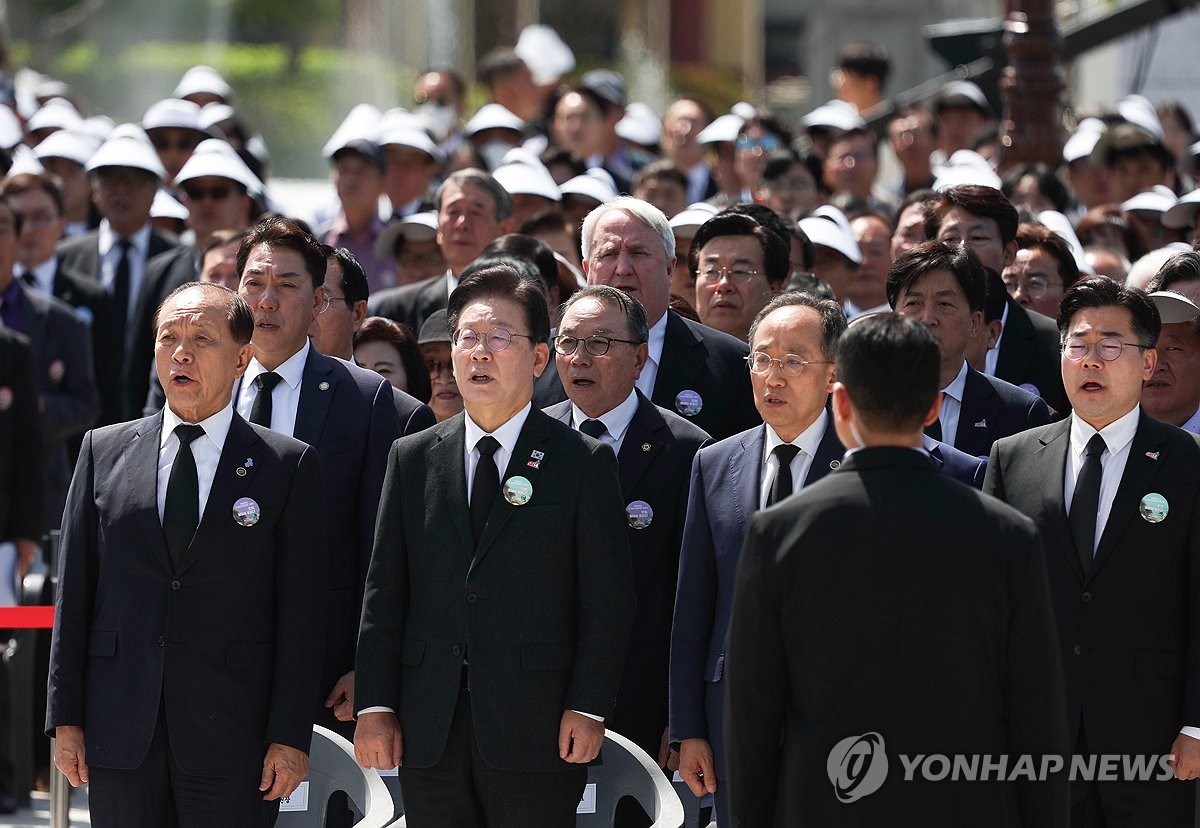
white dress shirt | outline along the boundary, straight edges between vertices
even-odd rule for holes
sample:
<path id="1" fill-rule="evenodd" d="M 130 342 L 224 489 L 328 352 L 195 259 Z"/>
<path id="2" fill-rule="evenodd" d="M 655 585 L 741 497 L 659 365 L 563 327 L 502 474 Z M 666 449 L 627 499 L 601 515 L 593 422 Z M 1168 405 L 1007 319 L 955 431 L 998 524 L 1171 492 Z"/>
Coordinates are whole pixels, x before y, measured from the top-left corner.
<path id="1" fill-rule="evenodd" d="M 54 283 L 57 270 L 58 260 L 56 255 L 52 255 L 49 259 L 23 272 L 33 275 L 34 281 L 32 288 L 45 296 L 53 296 Z M 22 266 L 18 263 L 17 270 L 21 272 Z"/>
<path id="2" fill-rule="evenodd" d="M 274 388 L 272 394 L 272 414 L 270 426 L 271 430 L 290 436 L 294 433 L 304 369 L 311 345 L 307 338 L 303 347 L 277 367 L 274 372 L 280 375 L 282 379 Z M 241 381 L 240 391 L 237 397 L 237 411 L 248 422 L 258 391 L 253 380 L 268 370 L 254 357 L 251 361 Z"/>
<path id="3" fill-rule="evenodd" d="M 638 389 L 648 398 L 653 398 L 653 391 L 656 380 L 658 369 L 661 363 L 664 346 L 668 312 L 664 312 L 663 316 L 648 330 L 648 358 L 635 384 Z"/>
<path id="4" fill-rule="evenodd" d="M 1180 427 L 1184 430 L 1194 434 L 1200 434 L 1200 408 Z"/>
<path id="5" fill-rule="evenodd" d="M 493 460 L 497 466 L 499 477 L 502 481 L 521 431 L 532 409 L 531 401 L 506 422 L 490 434 L 500 445 L 493 455 Z M 473 479 L 480 457 L 477 445 L 481 438 L 489 434 L 476 424 L 467 412 L 465 420 L 464 463 L 466 478 L 468 504 L 472 495 Z"/>
<path id="6" fill-rule="evenodd" d="M 793 484 L 793 491 L 797 491 L 803 486 L 829 423 L 829 415 L 827 410 L 823 410 L 814 422 L 790 443 L 800 449 L 789 465 Z M 778 474 L 779 462 L 774 452 L 775 448 L 785 442 L 768 423 L 766 427 L 766 434 L 759 492 L 759 508 L 765 508 L 770 490 Z"/>
<path id="7" fill-rule="evenodd" d="M 199 486 L 198 515 L 203 516 L 226 438 L 232 422 L 233 410 L 232 400 L 220 411 L 197 424 L 205 430 L 204 436 L 196 438 L 190 445 L 196 466 Z M 160 441 L 157 478 L 157 505 L 160 522 L 163 518 L 168 484 L 172 467 L 179 450 L 180 442 L 174 432 L 175 427 L 184 422 L 166 405 L 163 410 L 163 420 Z"/>
<path id="8" fill-rule="evenodd" d="M 1102 475 L 1094 541 L 1092 548 L 1094 552 L 1102 535 L 1129 456 L 1131 444 L 1136 432 L 1140 413 L 1140 406 L 1135 406 L 1132 410 L 1099 431 L 1108 447 L 1101 457 Z M 1089 441 L 1098 432 L 1072 412 L 1070 428 L 1070 442 L 1065 464 L 1064 497 L 1065 509 L 1069 515 L 1078 476 L 1086 459 L 1085 450 Z"/>
<path id="9" fill-rule="evenodd" d="M 968 369 L 968 365 L 965 360 L 954 380 L 942 390 L 942 402 L 938 417 L 941 427 L 942 434 L 941 442 L 954 446 L 955 444 Z"/>
<path id="10" fill-rule="evenodd" d="M 590 418 L 576 405 L 572 401 L 572 427 L 577 430 L 585 419 L 597 419 L 605 425 L 606 431 L 599 439 L 612 447 L 615 454 L 619 455 L 625 434 L 638 408 L 637 389 L 633 389 L 625 400 L 617 406 L 599 417 Z"/>

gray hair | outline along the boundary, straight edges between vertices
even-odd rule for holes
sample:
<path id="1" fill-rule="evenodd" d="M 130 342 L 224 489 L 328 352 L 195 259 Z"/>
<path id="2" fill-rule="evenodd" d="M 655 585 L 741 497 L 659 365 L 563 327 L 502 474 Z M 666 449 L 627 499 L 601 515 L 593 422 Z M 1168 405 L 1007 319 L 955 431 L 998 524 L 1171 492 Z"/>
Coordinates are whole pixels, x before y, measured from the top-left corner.
<path id="1" fill-rule="evenodd" d="M 674 235 L 668 219 L 662 211 L 645 201 L 631 196 L 623 196 L 596 207 L 584 219 L 581 235 L 581 252 L 583 260 L 588 260 L 591 248 L 592 239 L 597 223 L 607 214 L 615 210 L 620 210 L 643 224 L 652 230 L 661 238 L 667 260 L 675 256 L 675 244 Z"/>
<path id="2" fill-rule="evenodd" d="M 502 221 L 512 215 L 512 199 L 508 192 L 486 171 L 476 168 L 466 168 L 457 171 L 448 176 L 437 189 L 434 198 L 434 202 L 439 213 L 441 209 L 443 195 L 448 185 L 453 184 L 461 188 L 465 184 L 469 184 L 486 192 L 491 198 L 495 205 L 497 221 Z"/>

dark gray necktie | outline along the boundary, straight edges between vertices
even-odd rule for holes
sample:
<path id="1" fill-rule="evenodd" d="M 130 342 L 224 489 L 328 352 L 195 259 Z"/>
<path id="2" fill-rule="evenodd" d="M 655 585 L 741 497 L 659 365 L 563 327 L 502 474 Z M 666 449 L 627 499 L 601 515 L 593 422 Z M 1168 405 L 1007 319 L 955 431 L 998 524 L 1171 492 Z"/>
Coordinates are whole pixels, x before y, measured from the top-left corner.
<path id="1" fill-rule="evenodd" d="M 258 374 L 253 381 L 258 391 L 251 407 L 250 422 L 267 428 L 271 427 L 273 409 L 272 404 L 273 389 L 283 380 L 280 375 L 271 371 Z"/>
<path id="2" fill-rule="evenodd" d="M 167 487 L 163 517 L 163 528 L 165 540 L 173 567 L 177 568 L 195 533 L 199 520 L 199 485 L 197 467 L 190 444 L 205 433 L 200 425 L 179 424 L 173 431 L 180 444 L 171 469 Z"/>
<path id="3" fill-rule="evenodd" d="M 127 348 L 127 332 L 129 325 L 129 303 L 131 287 L 131 279 L 129 258 L 131 243 L 128 239 L 118 237 L 116 244 L 121 251 L 115 267 L 112 294 L 113 303 L 115 308 L 116 330 L 123 348 Z"/>
<path id="4" fill-rule="evenodd" d="M 939 412 L 939 417 L 925 428 L 925 434 L 935 440 L 942 442 L 942 430 L 940 418 L 940 409 Z M 945 404 L 946 396 L 946 392 L 941 392 L 943 406 Z"/>
<path id="5" fill-rule="evenodd" d="M 1093 561 L 1102 477 L 1101 456 L 1108 446 L 1098 432 L 1089 441 L 1085 450 L 1085 460 L 1079 472 L 1074 490 L 1069 518 L 1069 523 L 1084 574 L 1088 572 Z"/>
<path id="6" fill-rule="evenodd" d="M 490 512 L 500 489 L 499 472 L 493 456 L 500 447 L 499 443 L 493 436 L 485 435 L 477 442 L 476 447 L 480 455 L 473 475 L 470 508 L 471 520 L 474 539 L 477 545 L 482 535 Z"/>
<path id="7" fill-rule="evenodd" d="M 589 436 L 599 440 L 607 432 L 607 428 L 602 421 L 588 418 L 584 420 L 579 427 L 579 431 Z"/>
<path id="8" fill-rule="evenodd" d="M 791 469 L 791 463 L 802 449 L 792 444 L 782 444 L 775 447 L 772 452 L 778 463 L 778 469 L 774 480 L 769 491 L 766 505 L 770 506 L 791 495 L 795 489 Z"/>

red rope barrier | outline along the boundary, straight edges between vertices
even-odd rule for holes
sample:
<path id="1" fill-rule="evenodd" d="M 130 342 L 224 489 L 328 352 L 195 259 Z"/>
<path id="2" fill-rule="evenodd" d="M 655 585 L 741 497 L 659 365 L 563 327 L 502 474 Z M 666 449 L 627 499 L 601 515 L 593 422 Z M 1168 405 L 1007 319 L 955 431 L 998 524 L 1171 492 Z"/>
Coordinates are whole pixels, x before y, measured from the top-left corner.
<path id="1" fill-rule="evenodd" d="M 19 606 L 17 607 L 0 607 L 0 629 L 49 629 L 53 627 L 55 610 L 53 606 Z"/>

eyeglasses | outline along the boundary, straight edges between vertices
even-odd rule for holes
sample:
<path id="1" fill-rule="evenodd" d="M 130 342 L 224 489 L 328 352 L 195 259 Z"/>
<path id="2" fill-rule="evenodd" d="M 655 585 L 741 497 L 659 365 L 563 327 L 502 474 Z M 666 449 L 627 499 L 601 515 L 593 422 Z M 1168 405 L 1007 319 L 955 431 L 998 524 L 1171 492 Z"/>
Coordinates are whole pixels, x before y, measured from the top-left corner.
<path id="1" fill-rule="evenodd" d="M 230 186 L 194 187 L 185 186 L 183 189 L 188 200 L 194 202 L 210 198 L 214 200 L 226 200 L 234 189 Z"/>
<path id="2" fill-rule="evenodd" d="M 339 301 L 345 303 L 348 309 L 350 302 L 344 297 L 340 297 L 329 295 L 327 294 L 324 306 L 321 311 L 319 311 L 318 315 L 322 314 L 330 308 L 333 301 Z"/>
<path id="3" fill-rule="evenodd" d="M 1083 360 L 1094 346 L 1097 357 L 1106 362 L 1111 362 L 1119 359 L 1123 352 L 1124 347 L 1132 347 L 1141 350 L 1147 347 L 1137 343 L 1125 343 L 1113 338 L 1103 338 L 1092 345 L 1078 340 L 1070 340 L 1062 347 L 1062 353 L 1068 360 L 1076 362 Z"/>
<path id="4" fill-rule="evenodd" d="M 430 377 L 436 377 L 442 372 L 443 368 L 453 376 L 453 365 L 452 361 L 448 360 L 444 362 L 435 358 L 426 358 L 425 365 Z"/>
<path id="5" fill-rule="evenodd" d="M 507 349 L 511 343 L 513 337 L 520 337 L 533 340 L 532 336 L 513 333 L 505 329 L 497 327 L 485 333 L 480 333 L 470 329 L 464 329 L 453 332 L 452 343 L 462 350 L 470 351 L 475 349 L 482 340 L 487 350 L 493 352 L 498 352 Z"/>
<path id="6" fill-rule="evenodd" d="M 167 136 L 159 135 L 151 135 L 151 142 L 157 151 L 166 151 L 171 149 L 184 150 L 190 151 L 195 149 L 201 139 L 195 136 L 189 135 L 183 136 L 172 142 Z"/>
<path id="7" fill-rule="evenodd" d="M 772 364 L 778 364 L 782 373 L 786 376 L 797 377 L 804 373 L 807 366 L 814 364 L 826 365 L 834 363 L 830 361 L 807 361 L 794 354 L 787 354 L 781 359 L 773 358 L 765 353 L 755 351 L 744 358 L 748 364 L 751 372 L 757 374 L 765 374 L 769 372 Z"/>
<path id="8" fill-rule="evenodd" d="M 759 271 L 742 268 L 731 269 L 724 267 L 714 267 L 710 266 L 698 272 L 698 276 L 701 281 L 713 283 L 720 281 L 723 275 L 734 283 L 744 284 L 759 273 Z"/>
<path id="9" fill-rule="evenodd" d="M 1023 282 L 1015 279 L 1010 281 L 1005 281 L 1006 289 L 1009 295 L 1015 296 L 1019 291 L 1032 299 L 1039 299 L 1043 297 L 1051 286 L 1048 280 L 1041 277 L 1032 277 Z"/>
<path id="10" fill-rule="evenodd" d="M 782 143 L 779 137 L 770 134 L 764 135 L 759 138 L 752 138 L 745 134 L 740 134 L 736 140 L 735 146 L 738 151 L 745 152 L 749 152 L 755 150 L 761 150 L 766 153 L 772 152 L 780 148 Z"/>
<path id="11" fill-rule="evenodd" d="M 628 344 L 634 347 L 642 343 L 634 341 L 595 335 L 584 338 L 579 338 L 565 335 L 561 335 L 555 338 L 554 345 L 555 351 L 561 355 L 568 356 L 575 353 L 580 343 L 584 344 L 586 351 L 593 356 L 604 356 L 608 351 L 612 342 Z"/>

